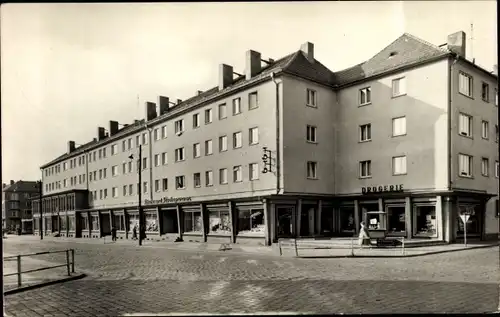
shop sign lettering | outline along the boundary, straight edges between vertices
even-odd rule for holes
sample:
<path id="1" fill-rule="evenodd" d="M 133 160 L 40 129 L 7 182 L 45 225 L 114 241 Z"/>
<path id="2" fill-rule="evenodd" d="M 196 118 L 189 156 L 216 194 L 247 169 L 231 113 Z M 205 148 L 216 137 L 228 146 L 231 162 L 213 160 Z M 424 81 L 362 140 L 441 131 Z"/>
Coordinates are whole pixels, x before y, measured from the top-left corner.
<path id="1" fill-rule="evenodd" d="M 404 185 L 401 184 L 397 185 L 383 185 L 376 186 L 362 187 L 362 194 L 376 193 L 393 192 L 402 192 L 403 190 L 403 186 Z"/>
<path id="2" fill-rule="evenodd" d="M 162 199 L 154 200 L 150 200 L 146 199 L 145 202 L 145 204 L 162 204 L 171 203 L 188 202 L 192 201 L 192 197 L 179 197 L 175 198 L 171 197 L 163 197 Z"/>

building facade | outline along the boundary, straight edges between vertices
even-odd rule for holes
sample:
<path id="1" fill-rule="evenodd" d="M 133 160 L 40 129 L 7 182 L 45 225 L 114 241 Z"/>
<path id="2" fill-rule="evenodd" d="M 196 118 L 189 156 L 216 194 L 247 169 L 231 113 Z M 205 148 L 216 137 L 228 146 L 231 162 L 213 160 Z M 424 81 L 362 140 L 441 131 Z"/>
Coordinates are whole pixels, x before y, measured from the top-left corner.
<path id="1" fill-rule="evenodd" d="M 39 190 L 37 182 L 29 181 L 16 181 L 11 180 L 9 184 L 2 184 L 2 220 L 3 222 L 2 227 L 7 230 L 16 231 L 19 227 L 22 233 L 33 233 L 33 228 L 32 219 L 33 219 L 31 199 L 34 195 L 38 194 Z"/>
<path id="2" fill-rule="evenodd" d="M 107 130 L 100 126 L 93 141 L 78 147 L 70 140 L 67 153 L 43 166 L 43 192 L 42 215 L 46 231 L 74 237 L 97 238 L 110 233 L 112 227 L 116 226 L 120 238 L 129 239 L 138 221 L 138 191 L 142 192 L 148 239 L 268 244 L 287 237 L 350 236 L 358 234 L 360 222 L 384 223 L 391 236 L 452 242 L 462 237 L 464 229 L 459 215 L 470 214 L 467 231 L 470 236 L 485 239 L 498 235 L 498 162 L 497 77 L 465 59 L 465 32 L 449 35 L 446 45 L 436 46 L 408 34 L 403 35 L 368 61 L 339 72 L 333 72 L 315 59 L 313 43 L 305 43 L 300 50 L 276 61 L 261 59 L 260 52 L 247 51 L 245 74 L 235 77 L 232 67 L 222 64 L 219 71 L 219 85 L 184 101 L 171 102 L 169 98 L 160 96 L 157 103 L 146 102 L 146 118 L 120 128 L 116 121 L 111 121 Z M 388 218 L 378 218 L 368 211 L 385 211 Z M 34 217 L 41 217 L 37 209 Z"/>

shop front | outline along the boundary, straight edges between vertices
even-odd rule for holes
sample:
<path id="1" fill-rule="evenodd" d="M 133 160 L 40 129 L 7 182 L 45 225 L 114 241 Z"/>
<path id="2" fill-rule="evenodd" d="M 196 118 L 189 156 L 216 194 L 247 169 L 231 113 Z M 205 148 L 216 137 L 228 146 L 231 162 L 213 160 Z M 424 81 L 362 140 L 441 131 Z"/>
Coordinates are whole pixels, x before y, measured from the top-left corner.
<path id="1" fill-rule="evenodd" d="M 194 205 L 187 205 L 179 207 L 180 211 L 180 222 L 182 225 L 181 229 L 183 241 L 205 242 L 205 233 L 202 208 L 201 204 Z"/>
<path id="2" fill-rule="evenodd" d="M 175 207 L 164 207 L 160 208 L 159 215 L 160 220 L 159 223 L 160 236 L 165 240 L 175 240 L 179 237 L 181 237 L 181 233 L 180 229 L 182 226 L 182 216 L 180 208 Z M 192 230 L 192 220 L 189 220 L 186 226 L 189 230 Z"/>
<path id="3" fill-rule="evenodd" d="M 127 230 L 126 223 L 127 225 L 125 211 L 124 209 L 120 209 L 118 210 L 114 210 L 111 212 L 112 218 L 112 227 L 115 227 L 117 232 L 117 239 L 127 239 Z"/>
<path id="4" fill-rule="evenodd" d="M 233 227 L 235 231 L 235 242 L 239 244 L 250 244 L 265 245 L 268 240 L 267 224 L 268 222 L 267 210 L 268 205 L 267 202 L 236 202 L 234 205 L 234 215 L 235 223 Z"/>
<path id="5" fill-rule="evenodd" d="M 207 217 L 205 219 L 205 224 L 207 224 L 207 230 L 205 230 L 207 237 L 206 241 L 209 242 L 231 243 L 233 234 L 233 225 L 232 216 L 229 203 L 223 203 L 219 204 L 208 204 L 204 207 L 207 213 Z"/>

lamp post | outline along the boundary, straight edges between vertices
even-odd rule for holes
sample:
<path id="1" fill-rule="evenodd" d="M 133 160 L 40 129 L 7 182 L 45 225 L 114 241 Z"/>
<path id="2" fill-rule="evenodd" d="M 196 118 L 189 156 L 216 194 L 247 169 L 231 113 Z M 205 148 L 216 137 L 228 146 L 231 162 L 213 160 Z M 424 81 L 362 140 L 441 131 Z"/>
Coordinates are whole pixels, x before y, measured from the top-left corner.
<path id="1" fill-rule="evenodd" d="M 43 208 L 42 201 L 42 187 L 43 183 L 42 180 L 37 181 L 37 182 L 39 193 L 39 212 L 40 218 L 39 223 L 40 229 L 39 227 L 40 235 L 40 239 L 43 240 L 43 213 L 42 206 Z"/>
<path id="2" fill-rule="evenodd" d="M 142 209 L 142 176 L 142 145 L 139 145 L 139 149 L 138 170 L 138 183 L 139 181 L 138 190 L 138 202 L 139 224 L 139 246 L 142 246 L 142 241 L 144 234 L 145 230 L 144 225 L 144 217 Z M 132 153 L 129 157 L 129 159 L 133 160 L 134 159 L 134 155 Z"/>

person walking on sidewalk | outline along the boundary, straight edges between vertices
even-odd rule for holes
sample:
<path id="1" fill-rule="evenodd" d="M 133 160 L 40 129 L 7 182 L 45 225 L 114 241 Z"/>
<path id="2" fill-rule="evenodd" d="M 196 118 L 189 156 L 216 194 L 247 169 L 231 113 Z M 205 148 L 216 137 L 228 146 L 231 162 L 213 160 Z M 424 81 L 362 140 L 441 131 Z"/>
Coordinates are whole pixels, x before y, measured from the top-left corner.
<path id="1" fill-rule="evenodd" d="M 137 240 L 137 226 L 136 224 L 133 228 L 133 231 L 132 240 Z"/>
<path id="2" fill-rule="evenodd" d="M 360 225 L 361 226 L 359 236 L 359 243 L 360 247 L 367 246 L 371 246 L 369 233 L 365 225 L 365 222 L 361 222 Z"/>
<path id="3" fill-rule="evenodd" d="M 116 242 L 117 240 L 117 230 L 115 226 L 113 226 L 111 231 L 112 237 L 112 241 Z"/>

